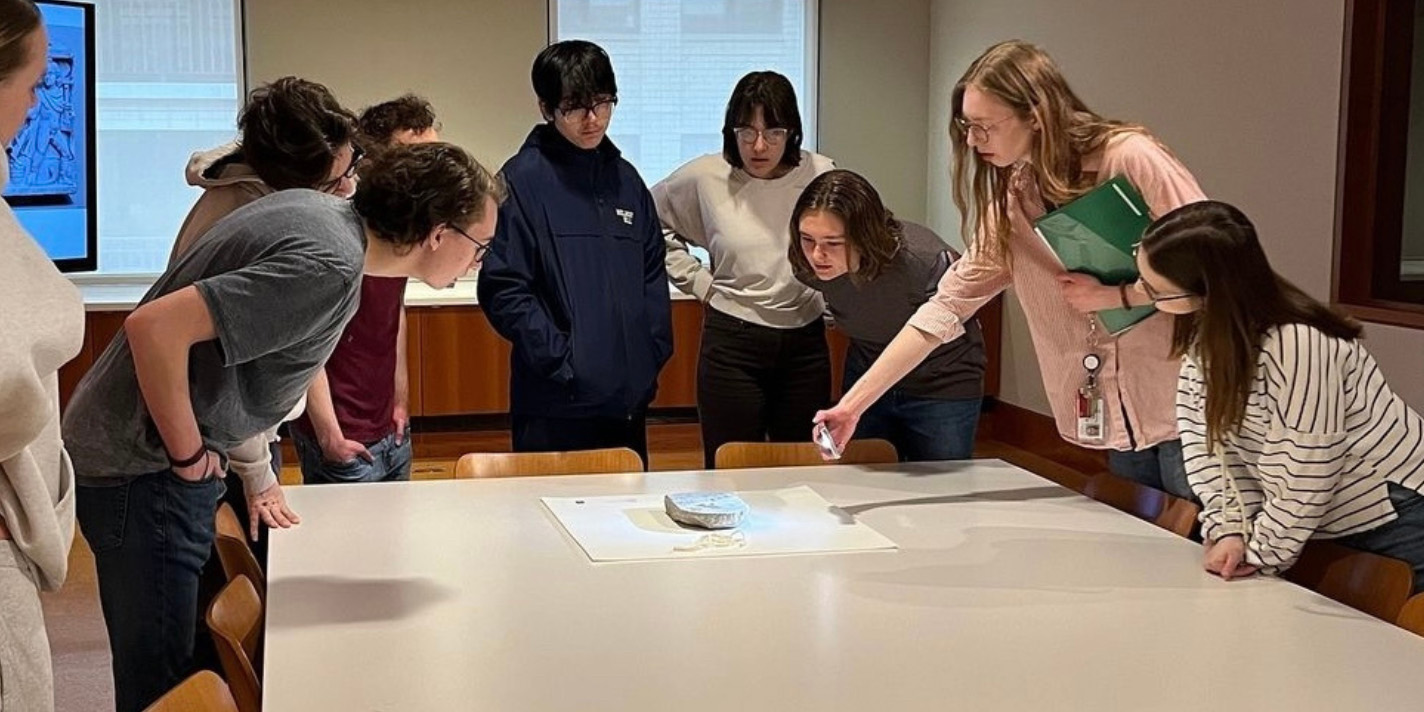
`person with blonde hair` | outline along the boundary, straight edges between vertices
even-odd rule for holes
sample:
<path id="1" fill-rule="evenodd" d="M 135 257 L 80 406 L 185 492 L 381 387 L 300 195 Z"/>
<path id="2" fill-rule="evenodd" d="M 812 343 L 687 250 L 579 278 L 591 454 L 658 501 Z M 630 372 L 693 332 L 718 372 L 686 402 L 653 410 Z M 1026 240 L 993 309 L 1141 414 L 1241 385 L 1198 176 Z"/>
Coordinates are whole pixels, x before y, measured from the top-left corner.
<path id="1" fill-rule="evenodd" d="M 1069 273 L 1034 229 L 1034 221 L 1114 177 L 1123 176 L 1140 191 L 1153 217 L 1206 197 L 1189 171 L 1142 126 L 1110 120 L 1095 113 L 1074 93 L 1052 59 L 1038 47 L 1018 40 L 995 44 L 974 61 L 952 90 L 953 185 L 967 251 L 942 278 L 936 294 L 921 307 L 854 387 L 831 409 L 818 413 L 813 422 L 828 428 L 839 444 L 849 440 L 865 410 L 942 343 L 964 334 L 964 323 L 982 306 L 1011 285 L 1024 307 L 1050 405 L 1062 438 L 1086 447 L 1107 450 L 1110 467 L 1117 474 L 1190 499 L 1173 412 L 1179 358 L 1171 354 L 1171 320 L 1156 314 L 1117 336 L 1106 334 L 1092 312 L 1150 303 L 1129 286 L 1108 287 L 1088 275 Z M 1089 386 L 1103 419 L 1101 430 L 1079 429 L 1080 402 Z"/>
<path id="2" fill-rule="evenodd" d="M 83 342 L 84 310 L 78 291 L 56 268 L 4 201 L 0 200 L 0 359 L 0 399 L 5 409 L 0 421 L 0 710 L 48 711 L 54 706 L 51 660 L 39 590 L 57 590 L 65 581 L 75 522 L 75 475 L 61 438 L 57 376 L 58 369 L 77 354 Z M 0 0 L 0 146 L 14 141 L 36 99 L 35 92 L 46 74 L 48 38 L 38 8 L 29 0 Z M 0 191 L 9 179 L 9 161 L 0 159 Z"/>

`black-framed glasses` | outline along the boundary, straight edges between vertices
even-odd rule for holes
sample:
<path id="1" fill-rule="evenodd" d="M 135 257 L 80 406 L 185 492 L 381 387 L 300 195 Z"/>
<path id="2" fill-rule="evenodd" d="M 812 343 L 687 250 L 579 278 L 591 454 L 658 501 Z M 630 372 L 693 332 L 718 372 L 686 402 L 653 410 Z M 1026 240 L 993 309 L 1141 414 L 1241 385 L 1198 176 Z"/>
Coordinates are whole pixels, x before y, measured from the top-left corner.
<path id="1" fill-rule="evenodd" d="M 557 110 L 558 115 L 567 122 L 576 124 L 585 122 L 591 115 L 601 119 L 606 119 L 610 117 L 618 102 L 618 97 L 607 97 L 595 100 L 592 104 L 583 106 L 561 105 Z"/>
<path id="2" fill-rule="evenodd" d="M 336 190 L 340 185 L 342 181 L 354 178 L 356 174 L 359 164 L 365 155 L 365 151 L 359 146 L 353 143 L 351 160 L 347 167 L 340 176 L 323 184 L 319 190 L 330 193 Z"/>
<path id="3" fill-rule="evenodd" d="M 469 235 L 466 231 L 451 223 L 447 223 L 446 227 L 456 232 L 476 245 L 475 260 L 476 263 L 482 262 L 483 258 L 490 248 L 490 242 L 487 241 L 483 242 L 476 239 Z"/>
<path id="4" fill-rule="evenodd" d="M 1014 117 L 1015 116 L 1011 114 L 998 120 L 986 123 L 973 123 L 962 117 L 955 117 L 956 124 L 964 130 L 969 137 L 981 143 L 989 141 L 990 135 L 990 130 Z"/>
<path id="5" fill-rule="evenodd" d="M 1144 279 L 1139 276 L 1138 283 L 1142 290 L 1151 301 L 1155 304 L 1193 298 L 1197 295 L 1187 293 L 1181 293 L 1164 295 L 1160 293 L 1154 288 Z"/>
<path id="6" fill-rule="evenodd" d="M 769 146 L 778 146 L 784 144 L 789 136 L 789 130 L 784 128 L 773 128 L 761 130 L 750 127 L 737 127 L 733 131 L 738 141 L 745 145 L 754 145 L 760 136 Z"/>

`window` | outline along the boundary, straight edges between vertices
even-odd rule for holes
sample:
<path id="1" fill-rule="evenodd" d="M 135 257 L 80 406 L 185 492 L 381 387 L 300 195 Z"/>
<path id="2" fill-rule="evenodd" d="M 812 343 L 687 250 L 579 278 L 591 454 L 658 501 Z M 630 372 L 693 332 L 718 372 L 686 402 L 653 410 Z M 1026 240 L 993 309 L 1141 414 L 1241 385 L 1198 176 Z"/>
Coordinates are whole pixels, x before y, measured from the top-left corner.
<path id="1" fill-rule="evenodd" d="M 178 229 L 199 192 L 185 183 L 184 168 L 192 152 L 215 147 L 236 138 L 235 122 L 243 96 L 239 0 L 96 0 L 99 252 L 97 273 L 105 278 L 162 273 Z"/>
<path id="2" fill-rule="evenodd" d="M 1337 214 L 1335 301 L 1361 319 L 1424 328 L 1424 0 L 1353 0 L 1347 13 Z"/>
<path id="3" fill-rule="evenodd" d="M 617 75 L 620 99 L 609 133 L 650 186 L 698 155 L 722 151 L 721 126 L 728 98 L 737 81 L 749 71 L 772 69 L 788 76 L 796 90 L 806 135 L 802 145 L 809 150 L 815 146 L 815 54 L 816 0 L 550 0 L 551 41 L 577 38 L 596 42 L 610 53 Z"/>

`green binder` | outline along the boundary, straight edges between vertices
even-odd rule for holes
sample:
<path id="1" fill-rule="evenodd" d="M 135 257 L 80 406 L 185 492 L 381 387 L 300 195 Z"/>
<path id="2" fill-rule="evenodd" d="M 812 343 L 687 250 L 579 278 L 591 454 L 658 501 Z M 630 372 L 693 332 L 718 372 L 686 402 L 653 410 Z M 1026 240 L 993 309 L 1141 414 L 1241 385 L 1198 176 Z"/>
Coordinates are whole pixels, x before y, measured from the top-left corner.
<path id="1" fill-rule="evenodd" d="M 1113 286 L 1134 282 L 1139 276 L 1133 255 L 1135 247 L 1151 222 L 1149 211 L 1139 192 L 1125 177 L 1116 176 L 1073 201 L 1045 215 L 1035 222 L 1035 230 L 1069 271 L 1092 275 L 1106 285 Z M 1148 305 L 1131 309 L 1114 308 L 1097 312 L 1097 316 L 1108 333 L 1119 334 L 1156 312 L 1153 306 Z"/>

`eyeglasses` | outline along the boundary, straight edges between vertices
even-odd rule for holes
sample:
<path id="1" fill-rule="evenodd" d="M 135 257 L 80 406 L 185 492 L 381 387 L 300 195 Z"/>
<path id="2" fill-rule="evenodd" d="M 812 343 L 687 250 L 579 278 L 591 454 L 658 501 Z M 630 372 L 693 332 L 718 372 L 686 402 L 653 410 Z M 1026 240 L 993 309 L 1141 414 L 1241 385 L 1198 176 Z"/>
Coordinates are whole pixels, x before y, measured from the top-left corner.
<path id="1" fill-rule="evenodd" d="M 784 128 L 775 128 L 760 130 L 750 127 L 736 127 L 733 131 L 738 141 L 745 145 L 754 145 L 760 136 L 768 146 L 773 146 L 783 145 L 789 136 L 789 130 Z"/>
<path id="2" fill-rule="evenodd" d="M 973 123 L 960 116 L 954 119 L 956 123 L 961 129 L 965 131 L 967 136 L 972 139 L 981 143 L 989 140 L 991 129 L 998 125 L 1004 123 L 1015 116 L 1009 115 L 998 120 L 987 123 Z"/>
<path id="3" fill-rule="evenodd" d="M 348 180 L 354 178 L 359 164 L 365 155 L 365 151 L 357 145 L 352 144 L 352 153 L 351 160 L 347 167 L 340 176 L 321 185 L 319 191 L 331 193 L 339 188 L 343 180 Z"/>
<path id="4" fill-rule="evenodd" d="M 1140 275 L 1137 283 L 1146 296 L 1155 304 L 1192 298 L 1198 295 L 1187 293 L 1181 293 L 1164 295 L 1160 293 L 1154 288 L 1143 278 Z M 1133 245 L 1132 252 L 1132 257 L 1136 260 L 1142 244 L 1139 242 Z"/>
<path id="5" fill-rule="evenodd" d="M 472 237 L 462 229 L 455 225 L 447 223 L 446 227 L 456 232 L 476 245 L 475 260 L 476 263 L 481 262 L 490 248 L 490 242 L 482 242 Z"/>
<path id="6" fill-rule="evenodd" d="M 611 97 L 596 100 L 593 104 L 584 106 L 562 105 L 556 109 L 556 115 L 568 122 L 576 124 L 586 122 L 591 115 L 601 119 L 609 118 L 618 102 L 617 97 Z"/>

